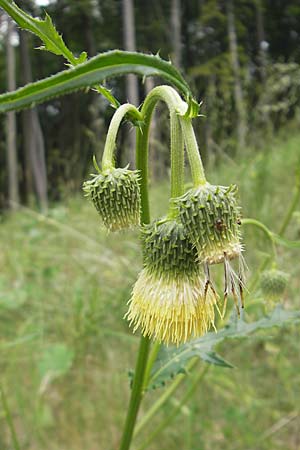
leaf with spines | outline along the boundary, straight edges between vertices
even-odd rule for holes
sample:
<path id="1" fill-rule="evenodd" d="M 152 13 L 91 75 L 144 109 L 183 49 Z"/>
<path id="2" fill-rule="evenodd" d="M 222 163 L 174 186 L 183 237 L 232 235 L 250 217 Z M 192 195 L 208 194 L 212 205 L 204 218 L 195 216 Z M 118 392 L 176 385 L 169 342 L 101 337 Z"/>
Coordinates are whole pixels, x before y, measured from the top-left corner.
<path id="1" fill-rule="evenodd" d="M 190 359 L 196 356 L 211 364 L 229 368 L 233 366 L 221 356 L 215 353 L 215 347 L 220 343 L 227 338 L 245 338 L 257 331 L 274 327 L 283 326 L 289 322 L 294 323 L 300 321 L 300 311 L 290 311 L 284 310 L 281 306 L 277 306 L 271 314 L 251 323 L 247 323 L 241 319 L 237 320 L 235 316 L 228 325 L 218 332 L 208 332 L 205 336 L 198 338 L 178 347 L 162 347 L 157 359 L 153 367 L 151 377 L 149 383 L 148 388 L 156 388 L 164 385 L 175 376 L 180 373 L 185 373 L 187 364 Z"/>
<path id="2" fill-rule="evenodd" d="M 12 1 L 6 0 L 0 0 L 0 5 L 16 22 L 21 28 L 30 32 L 38 36 L 42 41 L 44 45 L 38 48 L 42 50 L 46 50 L 55 54 L 63 56 L 73 65 L 76 65 L 84 62 L 87 58 L 86 52 L 82 52 L 79 57 L 75 57 L 71 51 L 67 47 L 63 40 L 62 36 L 58 33 L 54 25 L 50 16 L 46 13 L 44 20 L 37 18 L 35 18 L 25 12 Z"/>
<path id="3" fill-rule="evenodd" d="M 25 109 L 59 96 L 64 95 L 88 87 L 92 87 L 106 79 L 131 73 L 143 76 L 159 76 L 172 84 L 187 98 L 191 99 L 191 92 L 189 86 L 174 66 L 156 56 L 148 55 L 142 53 L 113 50 L 98 55 L 73 68 L 60 72 L 55 75 L 27 85 L 17 90 L 0 95 L 0 113 L 5 113 L 9 111 Z"/>

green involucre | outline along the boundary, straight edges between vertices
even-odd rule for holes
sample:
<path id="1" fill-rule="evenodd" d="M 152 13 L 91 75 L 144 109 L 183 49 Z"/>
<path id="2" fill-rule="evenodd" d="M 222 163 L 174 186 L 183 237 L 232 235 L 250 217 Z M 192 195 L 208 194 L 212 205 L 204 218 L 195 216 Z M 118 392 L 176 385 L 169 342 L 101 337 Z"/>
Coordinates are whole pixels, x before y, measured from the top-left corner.
<path id="1" fill-rule="evenodd" d="M 266 299 L 272 301 L 279 300 L 284 293 L 288 283 L 289 278 L 289 274 L 279 270 L 275 269 L 264 271 L 261 275 L 260 282 L 260 286 L 263 294 Z"/>
<path id="2" fill-rule="evenodd" d="M 178 277 L 179 276 L 188 276 L 199 272 L 199 267 L 197 261 L 197 250 L 189 240 L 182 224 L 175 220 L 159 219 L 148 225 L 142 227 L 142 241 L 144 265 L 149 270 L 159 277 L 164 276 Z"/>
<path id="3" fill-rule="evenodd" d="M 196 188 L 189 190 L 182 196 L 172 200 L 179 211 L 177 212 L 191 242 L 196 246 L 200 261 L 204 261 L 210 264 L 218 263 L 223 261 L 225 255 L 229 260 L 239 255 L 241 251 L 240 236 L 240 208 L 237 204 L 236 195 L 237 188 L 234 184 L 228 187 L 220 186 L 215 186 L 207 183 Z"/>
<path id="4" fill-rule="evenodd" d="M 115 231 L 128 228 L 139 225 L 140 211 L 140 200 L 139 177 L 138 171 L 132 171 L 125 168 L 112 168 L 95 175 L 92 175 L 92 179 L 84 182 L 83 189 L 87 197 L 91 199 L 95 206 L 100 216 L 103 223 L 108 230 Z"/>

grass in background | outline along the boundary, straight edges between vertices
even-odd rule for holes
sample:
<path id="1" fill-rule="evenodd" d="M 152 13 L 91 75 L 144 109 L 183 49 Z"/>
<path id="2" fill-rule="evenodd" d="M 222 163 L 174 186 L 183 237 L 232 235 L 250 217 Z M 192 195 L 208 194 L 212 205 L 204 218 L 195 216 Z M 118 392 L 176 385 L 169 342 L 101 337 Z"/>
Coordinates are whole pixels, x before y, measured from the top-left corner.
<path id="1" fill-rule="evenodd" d="M 137 232 L 109 235 L 100 228 L 97 214 L 81 195 L 52 208 L 47 219 L 27 209 L 3 217 L 0 226 L 1 251 L 0 256 L 0 377 L 22 449 L 38 450 L 111 450 L 117 448 L 129 394 L 127 369 L 132 369 L 134 352 L 139 340 L 131 334 L 123 317 L 132 286 L 141 267 L 141 258 Z M 149 450 L 278 450 L 295 450 L 300 448 L 300 410 L 299 331 L 295 326 L 279 330 L 273 329 L 267 340 L 257 336 L 249 340 L 224 342 L 220 351 L 237 368 L 232 370 L 212 367 L 190 403 L 184 407 L 175 422 L 150 446 Z M 253 154 L 248 150 L 244 158 L 234 162 L 222 161 L 215 167 L 208 170 L 209 181 L 226 184 L 236 182 L 240 188 L 244 216 L 258 218 L 277 232 L 292 195 L 296 166 L 300 164 L 300 134 L 283 138 Z M 279 250 L 279 266 L 293 275 L 285 301 L 287 307 L 299 309 L 300 273 L 299 251 Z M 260 232 L 245 226 L 247 261 L 254 272 L 269 245 Z M 154 189 L 152 201 L 154 215 L 162 214 L 166 208 L 167 188 L 166 184 Z M 0 410 L 0 449 L 13 449 L 9 428 L 1 405 Z M 252 293 L 246 312 L 253 318 L 265 312 L 265 305 L 260 301 L 258 293 Z M 300 227 L 299 215 L 295 214 L 286 235 L 292 239 L 299 239 Z M 148 395 L 141 409 L 146 410 L 159 393 L 154 391 Z M 154 428 L 169 408 L 168 404 L 150 426 Z M 169 401 L 176 403 L 179 393 Z"/>

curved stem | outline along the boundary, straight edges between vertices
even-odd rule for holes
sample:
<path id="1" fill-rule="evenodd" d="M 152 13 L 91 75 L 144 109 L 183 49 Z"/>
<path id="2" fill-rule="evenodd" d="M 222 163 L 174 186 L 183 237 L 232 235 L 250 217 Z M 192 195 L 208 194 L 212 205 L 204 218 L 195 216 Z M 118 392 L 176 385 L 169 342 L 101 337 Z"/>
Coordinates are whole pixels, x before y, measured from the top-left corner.
<path id="1" fill-rule="evenodd" d="M 147 132 L 148 134 L 149 130 L 148 123 L 150 122 L 153 111 L 156 106 L 158 101 L 164 101 L 169 109 L 170 117 L 171 170 L 171 197 L 176 197 L 182 195 L 184 191 L 184 147 L 181 129 L 179 121 L 179 115 L 184 115 L 187 109 L 187 105 L 173 88 L 169 86 L 158 86 L 149 93 L 145 100 L 141 111 Z M 148 135 L 144 138 L 148 140 Z"/>
<path id="2" fill-rule="evenodd" d="M 271 242 L 274 259 L 277 257 L 275 244 L 274 239 L 271 232 L 270 231 L 264 224 L 259 221 L 255 219 L 247 218 L 245 218 L 241 221 L 243 225 L 251 225 L 255 226 L 264 232 L 265 235 L 269 240 Z"/>
<path id="3" fill-rule="evenodd" d="M 104 149 L 102 160 L 102 170 L 110 169 L 114 167 L 114 150 L 115 152 L 117 134 L 124 116 L 128 113 L 134 114 L 136 116 L 137 120 L 141 120 L 142 118 L 141 114 L 135 106 L 128 103 L 122 105 L 117 109 L 112 118 L 108 131 Z"/>
<path id="4" fill-rule="evenodd" d="M 180 121 L 184 137 L 187 152 L 191 169 L 192 177 L 195 188 L 206 183 L 206 179 L 204 169 L 201 158 L 197 142 L 194 131 L 192 125 L 191 119 L 183 117 L 180 117 Z"/>

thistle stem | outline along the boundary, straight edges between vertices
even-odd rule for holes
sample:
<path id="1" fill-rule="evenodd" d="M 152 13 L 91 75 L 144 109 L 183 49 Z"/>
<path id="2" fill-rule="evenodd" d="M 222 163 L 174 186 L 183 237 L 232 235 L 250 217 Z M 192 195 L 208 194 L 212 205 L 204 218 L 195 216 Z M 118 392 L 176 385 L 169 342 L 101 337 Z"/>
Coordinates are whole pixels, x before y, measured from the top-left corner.
<path id="1" fill-rule="evenodd" d="M 279 236 L 283 236 L 289 224 L 293 214 L 299 202 L 300 198 L 300 173 L 299 174 L 298 172 L 297 176 L 295 193 L 294 194 L 291 202 L 283 221 L 279 231 Z M 299 168 L 299 173 L 300 171 L 300 169 Z"/>
<path id="2" fill-rule="evenodd" d="M 199 150 L 192 124 L 191 119 L 183 117 L 180 117 L 180 121 L 184 137 L 185 144 L 189 160 L 193 182 L 195 187 L 197 187 L 206 183 L 206 179 L 204 169 Z"/>
<path id="3" fill-rule="evenodd" d="M 146 440 L 137 450 L 145 450 L 157 435 L 165 428 L 169 425 L 178 414 L 181 410 L 181 409 L 187 402 L 193 394 L 197 388 L 197 387 L 204 377 L 209 369 L 210 365 L 206 365 L 199 373 L 195 375 L 194 379 L 183 397 L 179 403 L 172 411 L 149 436 Z"/>
<path id="4" fill-rule="evenodd" d="M 140 343 L 134 376 L 130 400 L 128 410 L 121 442 L 120 450 L 129 450 L 132 439 L 135 424 L 139 408 L 143 393 L 142 388 L 143 387 L 144 373 L 147 361 L 150 343 L 149 338 L 141 336 Z"/>
<path id="5" fill-rule="evenodd" d="M 144 119 L 146 121 L 150 120 L 154 109 L 159 101 L 165 102 L 169 110 L 170 116 L 170 136 L 171 158 L 171 198 L 182 195 L 184 191 L 184 147 L 180 123 L 179 122 L 179 115 L 184 115 L 187 109 L 187 105 L 173 88 L 169 86 L 158 86 L 149 93 L 145 100 L 141 111 Z M 171 215 L 173 214 L 171 210 Z"/>
<path id="6" fill-rule="evenodd" d="M 130 113 L 134 115 L 138 121 L 142 120 L 141 114 L 135 106 L 127 103 L 119 107 L 114 114 L 110 123 L 105 144 L 102 160 L 102 170 L 112 169 L 115 165 L 114 160 L 114 154 L 116 146 L 116 140 L 118 131 L 120 127 L 122 121 L 126 114 Z"/>
<path id="7" fill-rule="evenodd" d="M 174 380 L 161 396 L 157 400 L 151 407 L 138 423 L 134 432 L 134 436 L 138 435 L 145 426 L 152 418 L 162 406 L 172 395 L 183 381 L 186 377 L 186 373 L 178 374 Z M 194 367 L 198 360 L 198 357 L 191 359 L 185 370 L 190 371 Z"/>
<path id="8" fill-rule="evenodd" d="M 146 369 L 145 371 L 144 380 L 144 384 L 143 389 L 146 390 L 149 384 L 150 379 L 151 375 L 151 371 L 154 363 L 157 357 L 159 351 L 161 347 L 161 344 L 157 341 L 155 341 L 152 346 L 149 356 Z"/>
<path id="9" fill-rule="evenodd" d="M 260 229 L 265 235 L 269 240 L 271 244 L 272 248 L 273 256 L 275 260 L 277 256 L 275 242 L 271 232 L 270 231 L 264 224 L 259 221 L 255 219 L 247 218 L 245 218 L 241 220 L 243 226 L 244 225 L 252 225 Z"/>
<path id="10" fill-rule="evenodd" d="M 177 114 L 185 114 L 188 105 L 183 101 L 174 89 L 168 86 L 159 86 L 151 91 L 146 98 L 138 118 L 140 121 L 140 128 L 137 128 L 136 151 L 136 166 L 140 173 L 141 211 L 141 224 L 146 224 L 150 222 L 150 215 L 148 185 L 148 145 L 150 125 L 152 114 L 156 105 L 159 100 L 165 101 L 170 111 L 171 121 L 171 195 L 181 195 L 183 192 L 183 173 L 184 149 Z M 149 360 L 150 339 L 142 336 L 140 342 L 130 400 L 126 419 L 120 446 L 120 450 L 129 450 L 132 439 L 139 408 L 144 391 L 145 379 L 147 383 L 156 356 L 159 349 L 159 345 L 153 347 L 153 351 Z M 117 132 L 122 119 L 129 110 L 133 112 L 132 105 L 123 105 L 116 111 L 109 129 L 102 162 L 102 170 L 106 167 L 111 167 Z"/>
<path id="11" fill-rule="evenodd" d="M 120 446 L 120 450 L 129 450 L 131 443 L 134 429 L 143 393 L 144 380 L 150 346 L 150 341 L 148 337 L 141 336 L 133 381 L 132 390 L 122 437 Z M 151 116 L 153 108 L 146 120 L 142 123 L 141 128 L 137 128 L 136 151 L 136 162 L 137 168 L 140 172 L 141 209 L 141 223 L 145 224 L 150 222 L 150 214 L 148 190 L 148 140 Z"/>
<path id="12" fill-rule="evenodd" d="M 170 135 L 171 157 L 171 198 L 182 196 L 184 192 L 184 147 L 183 138 L 182 134 L 179 120 L 176 112 L 172 111 L 170 113 Z"/>

